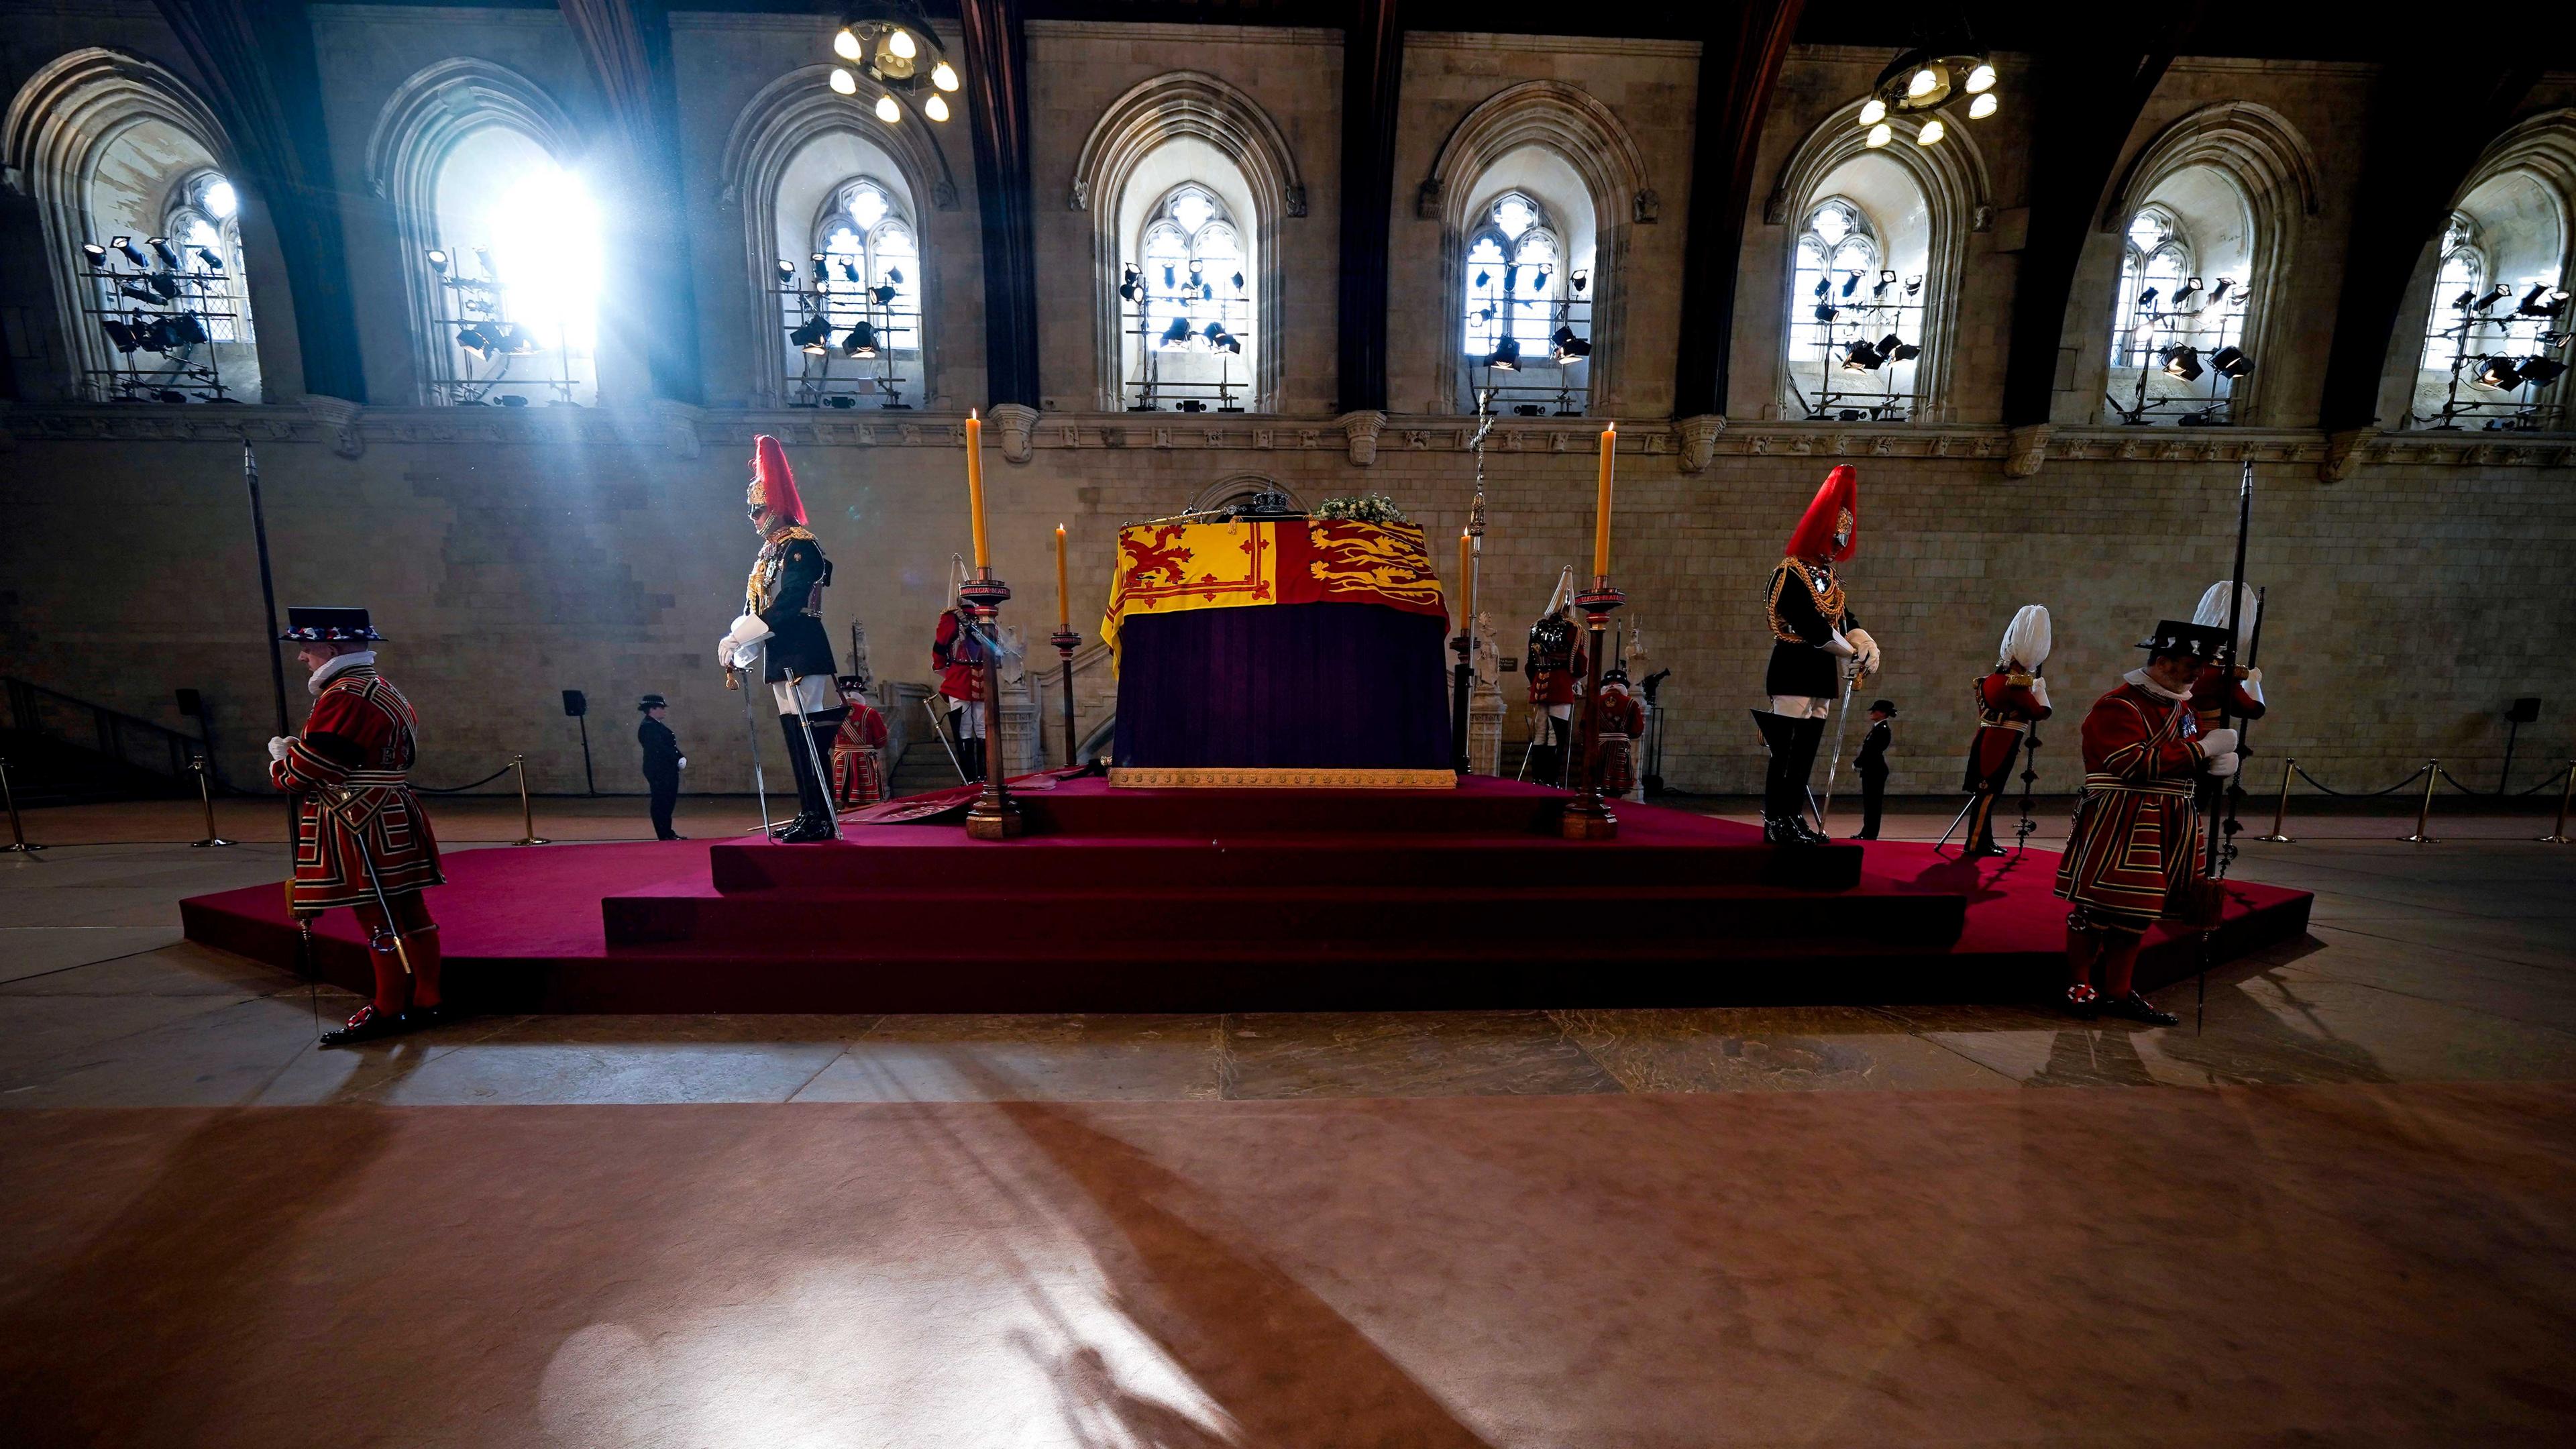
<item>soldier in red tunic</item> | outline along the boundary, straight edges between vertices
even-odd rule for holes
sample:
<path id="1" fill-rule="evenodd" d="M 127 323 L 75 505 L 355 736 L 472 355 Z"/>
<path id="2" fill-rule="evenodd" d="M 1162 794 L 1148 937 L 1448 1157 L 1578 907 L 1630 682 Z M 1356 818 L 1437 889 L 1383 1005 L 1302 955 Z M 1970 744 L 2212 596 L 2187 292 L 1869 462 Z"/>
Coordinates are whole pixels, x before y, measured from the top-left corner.
<path id="1" fill-rule="evenodd" d="M 1996 669 L 1981 677 L 1974 686 L 1979 726 L 1969 751 L 1962 788 L 1974 796 L 1965 853 L 1968 858 L 2006 854 L 1995 842 L 1992 820 L 1998 802 L 2005 791 L 2031 725 L 2052 717 L 2045 682 L 2039 672 L 2052 647 L 2051 620 L 2044 605 L 2026 605 L 2017 612 L 2000 641 Z"/>
<path id="2" fill-rule="evenodd" d="M 935 667 L 941 672 L 939 692 L 947 701 L 948 719 L 958 767 L 970 783 L 984 779 L 987 725 L 984 686 L 985 643 L 973 627 L 969 607 L 959 595 L 968 578 L 963 560 L 952 558 L 951 604 L 939 615 L 931 651 Z"/>
<path id="3" fill-rule="evenodd" d="M 833 745 L 832 758 L 836 783 L 836 806 L 844 810 L 872 804 L 886 797 L 886 784 L 882 771 L 882 755 L 889 738 L 885 721 L 864 696 L 866 681 L 861 675 L 840 675 L 837 684 L 848 713 L 839 728 Z"/>
<path id="4" fill-rule="evenodd" d="M 1857 474 L 1849 465 L 1834 466 L 1809 505 L 1770 578 L 1766 594 L 1767 619 L 1774 642 L 1763 685 L 1770 707 L 1752 712 L 1771 755 L 1765 790 L 1764 838 L 1776 845 L 1824 845 L 1827 839 L 1805 821 L 1808 783 L 1830 711 L 1845 682 L 1879 673 L 1881 651 L 1857 622 L 1832 566 L 1857 552 Z"/>
<path id="5" fill-rule="evenodd" d="M 2055 890 L 2074 904 L 2068 918 L 2068 1010 L 2082 1017 L 2105 1013 L 2152 1025 L 2173 1025 L 2177 1018 L 2156 1008 L 2134 989 L 2133 974 L 2144 931 L 2200 879 L 2195 786 L 2203 775 L 2226 778 L 2239 768 L 2236 730 L 2202 731 L 2191 707 L 2190 684 L 2226 638 L 2226 630 L 2167 620 L 2140 647 L 2149 650 L 2148 663 L 2094 703 L 2082 724 L 2082 751 L 2086 774 Z"/>
<path id="6" fill-rule="evenodd" d="M 269 741 L 272 783 L 298 800 L 294 872 L 288 891 L 291 912 L 302 922 L 334 907 L 351 907 L 368 935 L 375 986 L 373 999 L 321 1041 L 324 1046 L 351 1045 L 432 1024 L 444 1014 L 437 930 L 420 892 L 443 881 L 434 834 L 406 777 L 416 754 L 416 716 L 404 696 L 378 672 L 372 644 L 381 641 L 364 608 L 292 607 L 282 642 L 295 643 L 315 702 L 301 733 Z"/>
<path id="7" fill-rule="evenodd" d="M 1567 785 L 1571 758 L 1572 718 L 1581 695 L 1588 659 L 1581 641 L 1583 630 L 1572 618 L 1573 569 L 1565 567 L 1544 611 L 1528 632 L 1525 668 L 1532 718 L 1532 747 L 1525 760 L 1530 777 L 1544 784 Z"/>
<path id="8" fill-rule="evenodd" d="M 2211 661 L 2195 677 L 2192 688 L 2194 710 L 2204 730 L 2217 728 L 2222 714 L 2242 720 L 2260 720 L 2267 711 L 2260 670 L 2243 665 L 2246 641 L 2257 627 L 2261 600 L 2251 585 L 2238 585 L 2241 620 L 2236 625 L 2240 631 L 2228 653 L 2230 666 Z M 2231 624 L 2228 580 L 2211 584 L 2195 608 L 2194 624 L 2219 630 L 2224 638 Z"/>
<path id="9" fill-rule="evenodd" d="M 1643 735 L 1646 715 L 1629 691 L 1630 680 L 1624 668 L 1614 668 L 1603 674 L 1599 704 L 1598 769 L 1600 789 L 1605 798 L 1638 799 L 1634 754 L 1636 741 Z"/>

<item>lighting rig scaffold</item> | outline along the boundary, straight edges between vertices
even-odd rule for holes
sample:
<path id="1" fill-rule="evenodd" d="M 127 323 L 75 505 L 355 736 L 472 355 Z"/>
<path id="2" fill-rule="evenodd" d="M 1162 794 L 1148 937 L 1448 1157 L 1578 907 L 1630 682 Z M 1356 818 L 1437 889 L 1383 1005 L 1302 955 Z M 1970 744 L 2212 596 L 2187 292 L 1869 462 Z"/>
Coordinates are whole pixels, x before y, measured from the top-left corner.
<path id="1" fill-rule="evenodd" d="M 1207 412 L 1244 413 L 1250 384 L 1236 380 L 1231 367 L 1244 350 L 1239 333 L 1250 321 L 1244 274 L 1239 269 L 1224 277 L 1209 277 L 1203 261 L 1149 258 L 1142 264 L 1124 263 L 1118 289 L 1124 331 L 1137 338 L 1137 374 L 1127 383 L 1128 411 Z M 1167 369 L 1186 357 L 1204 372 L 1203 356 L 1217 358 L 1217 377 L 1167 376 Z"/>
<path id="2" fill-rule="evenodd" d="M 452 340 L 453 347 L 433 348 L 434 368 L 428 387 L 435 402 L 453 405 L 528 406 L 528 392 L 550 393 L 549 406 L 578 406 L 574 393 L 584 384 L 574 371 L 581 358 L 571 345 L 567 326 L 559 318 L 550 339 L 511 317 L 512 284 L 502 278 L 488 246 L 472 247 L 481 275 L 467 276 L 462 256 L 441 245 L 425 250 L 434 285 L 432 335 Z M 542 356 L 552 363 L 541 375 L 513 375 L 513 368 L 524 359 Z M 494 393 L 504 383 L 523 388 L 524 392 Z"/>
<path id="3" fill-rule="evenodd" d="M 1566 292 L 1552 296 L 1553 267 L 1496 262 L 1482 265 L 1471 281 L 1474 291 L 1467 318 L 1466 348 L 1480 371 L 1475 387 L 1482 408 L 1522 417 L 1585 415 L 1589 400 L 1589 367 L 1592 302 L 1589 271 L 1581 268 L 1566 274 Z"/>
<path id="4" fill-rule="evenodd" d="M 2572 335 L 2566 324 L 2570 292 L 2550 282 L 2534 282 L 2511 312 L 2497 314 L 2492 310 L 2513 291 L 2501 282 L 2480 291 L 2463 290 L 2448 305 L 2454 319 L 2438 334 L 2449 341 L 2451 356 L 2444 402 L 2432 415 L 2410 414 L 2410 425 L 2435 430 L 2463 430 L 2472 423 L 2488 431 L 2544 431 L 2554 429 L 2565 407 L 2558 384 L 2568 365 L 2551 353 L 2564 351 Z"/>
<path id="5" fill-rule="evenodd" d="M 2222 275 L 2204 287 L 2202 277 L 2190 276 L 2168 297 L 2155 285 L 2143 286 L 2132 309 L 2114 366 L 2135 366 L 2136 378 L 2131 401 L 2124 405 L 2115 394 L 2105 398 L 2124 426 L 2147 426 L 2168 413 L 2179 426 L 2224 426 L 2234 422 L 2234 384 L 2252 372 L 2255 360 L 2239 346 L 2251 290 Z M 2156 372 L 2174 380 L 2174 388 L 2150 394 L 2150 375 Z M 2205 380 L 2206 392 L 2181 391 Z"/>
<path id="6" fill-rule="evenodd" d="M 920 311 L 902 289 L 906 281 L 900 266 L 888 266 L 873 285 L 864 283 L 854 257 L 811 253 L 807 278 L 788 258 L 778 260 L 776 288 L 786 338 L 801 360 L 788 400 L 789 406 L 852 409 L 862 397 L 874 396 L 881 410 L 910 410 L 914 405 L 903 400 L 906 387 L 918 388 Z M 858 363 L 856 368 L 836 376 L 833 365 L 841 359 Z"/>
<path id="7" fill-rule="evenodd" d="M 87 285 L 83 290 L 83 315 L 106 336 L 110 350 L 104 364 L 83 367 L 84 391 L 100 402 L 237 403 L 220 373 L 221 344 L 249 345 L 234 283 L 221 255 L 202 245 L 175 247 L 167 237 L 147 237 L 139 248 L 131 235 L 116 235 L 105 245 L 89 241 L 78 249 Z M 150 366 L 138 359 L 145 353 L 160 360 Z"/>
<path id="8" fill-rule="evenodd" d="M 1801 304 L 1812 308 L 1805 326 L 1818 360 L 1818 395 L 1811 400 L 1790 381 L 1810 420 L 1890 422 L 1912 420 L 1924 400 L 1913 388 L 1918 375 L 1915 364 L 1921 354 L 1923 277 L 1920 273 L 1899 280 L 1897 271 L 1883 267 L 1874 272 L 1847 268 L 1821 275 Z M 1835 387 L 1838 377 L 1862 385 Z M 1873 379 L 1880 384 L 1874 391 L 1864 385 Z"/>

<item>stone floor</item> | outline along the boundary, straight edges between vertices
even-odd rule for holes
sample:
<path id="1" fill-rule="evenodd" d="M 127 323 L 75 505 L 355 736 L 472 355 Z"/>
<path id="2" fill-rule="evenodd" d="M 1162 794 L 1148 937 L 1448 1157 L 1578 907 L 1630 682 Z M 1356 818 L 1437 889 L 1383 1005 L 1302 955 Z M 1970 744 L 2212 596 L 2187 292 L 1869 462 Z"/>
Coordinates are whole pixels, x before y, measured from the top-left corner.
<path id="1" fill-rule="evenodd" d="M 2244 875 L 2317 892 L 2312 937 L 2162 994 L 2181 1029 L 2083 1028 L 2033 1008 L 1790 1009 L 1132 1017 L 486 1018 L 358 1052 L 317 1052 L 313 1029 L 354 1003 L 178 938 L 178 897 L 277 878 L 275 811 L 227 805 L 228 850 L 193 849 L 194 806 L 79 807 L 29 815 L 42 856 L 0 855 L 0 1109 L 0 1311 L 0 1415 L 37 1443 L 1420 1445 L 2539 1443 L 2576 1433 L 2576 849 L 2532 843 L 2545 818 L 2445 818 L 2435 847 L 2394 843 L 2412 821 L 2360 815 L 2297 823 L 2298 845 L 2249 845 Z M 541 831 L 558 840 L 637 835 L 634 802 L 542 802 Z M 516 802 L 453 804 L 439 818 L 453 847 L 518 838 Z M 738 829 L 743 804 L 690 801 L 684 833 Z M 1947 812 L 1895 816 L 1889 836 L 1937 836 Z"/>

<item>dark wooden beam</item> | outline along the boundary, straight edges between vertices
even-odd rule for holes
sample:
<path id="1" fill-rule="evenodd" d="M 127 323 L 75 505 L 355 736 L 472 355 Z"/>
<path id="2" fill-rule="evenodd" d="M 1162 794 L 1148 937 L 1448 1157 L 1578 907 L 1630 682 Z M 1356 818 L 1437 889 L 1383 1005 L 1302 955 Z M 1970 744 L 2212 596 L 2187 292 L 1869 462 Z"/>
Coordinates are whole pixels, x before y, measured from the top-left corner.
<path id="1" fill-rule="evenodd" d="M 2422 72 L 2412 67 L 2385 71 L 2376 82 L 2366 117 L 2365 149 L 2321 400 L 2319 425 L 2330 433 L 2376 425 L 2381 387 L 2403 298 L 2425 245 L 2441 232 L 2452 203 L 2484 148 L 2507 127 L 2544 68 L 2538 54 L 2516 51 L 2495 62 L 2445 66 L 2439 114 L 2427 114 Z"/>
<path id="2" fill-rule="evenodd" d="M 356 402 L 368 401 L 337 193 L 334 189 L 313 40 L 302 0 L 158 0 L 160 10 L 199 73 L 209 103 L 226 128 L 233 150 L 234 180 L 255 196 L 270 216 L 288 274 L 306 391 Z"/>
<path id="3" fill-rule="evenodd" d="M 703 401 L 688 219 L 692 209 L 683 193 L 667 8 L 663 0 L 560 0 L 560 8 L 600 87 L 609 146 L 602 149 L 614 172 L 604 190 L 627 200 L 620 210 L 619 245 L 608 249 L 609 286 L 598 318 L 605 334 L 645 361 L 652 396 L 691 403 Z"/>
<path id="4" fill-rule="evenodd" d="M 971 128 L 983 238 L 986 328 L 986 391 L 989 402 L 1039 407 L 1041 399 L 1038 360 L 1038 309 L 1034 240 L 1025 29 L 1022 0 L 961 0 L 960 15 L 965 107 Z"/>
<path id="5" fill-rule="evenodd" d="M 1382 411 L 1387 407 L 1388 257 L 1403 49 L 1398 0 L 1357 0 L 1345 34 L 1340 236 L 1337 302 L 1337 391 L 1341 411 Z"/>
<path id="6" fill-rule="evenodd" d="M 2015 427 L 2047 424 L 2061 367 L 2060 353 L 2077 264 L 2139 117 L 2197 22 L 2205 0 L 2188 0 L 2166 12 L 2164 24 L 2125 38 L 2133 47 L 2124 51 L 2077 43 L 2033 56 L 2029 76 L 2032 129 L 2027 234 L 2015 287 L 2002 399 L 2003 422 Z M 2141 39 L 2153 49 L 2135 49 Z"/>
<path id="7" fill-rule="evenodd" d="M 1739 266 L 1762 124 L 1803 7 L 1803 0 L 1748 0 L 1731 11 L 1709 6 L 1711 28 L 1702 40 L 1689 218 L 1682 281 L 1681 325 L 1675 375 L 1674 408 L 1676 417 L 1724 413 Z"/>

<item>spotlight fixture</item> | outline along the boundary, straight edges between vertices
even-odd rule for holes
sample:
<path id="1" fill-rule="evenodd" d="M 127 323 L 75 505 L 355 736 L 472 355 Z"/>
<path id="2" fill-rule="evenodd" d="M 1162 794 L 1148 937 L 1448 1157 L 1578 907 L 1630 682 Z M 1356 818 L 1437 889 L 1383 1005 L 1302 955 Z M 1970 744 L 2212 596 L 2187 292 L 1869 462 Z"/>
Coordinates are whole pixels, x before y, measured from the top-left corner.
<path id="1" fill-rule="evenodd" d="M 854 286 L 860 284 L 862 279 L 854 261 L 845 254 L 838 260 L 845 281 Z"/>
<path id="2" fill-rule="evenodd" d="M 890 306 L 898 294 L 897 287 L 881 284 L 871 290 L 870 294 L 879 306 Z"/>
<path id="3" fill-rule="evenodd" d="M 790 333 L 789 340 L 807 354 L 819 356 L 828 354 L 829 326 L 824 316 L 817 315 L 809 318 Z"/>
<path id="4" fill-rule="evenodd" d="M 1561 324 L 1552 337 L 1553 348 L 1552 352 L 1553 360 L 1562 363 L 1570 359 L 1584 358 L 1590 355 L 1592 347 L 1588 340 L 1577 335 L 1569 325 Z"/>
<path id="5" fill-rule="evenodd" d="M 83 242 L 80 249 L 87 262 L 93 269 L 102 268 L 107 264 L 107 249 L 96 242 Z"/>
<path id="6" fill-rule="evenodd" d="M 450 254 L 442 248 L 432 247 L 425 252 L 427 262 L 434 274 L 443 277 L 448 274 L 451 263 Z"/>
<path id="7" fill-rule="evenodd" d="M 1569 281 L 1572 291 L 1578 296 L 1584 293 L 1588 287 L 1589 277 L 1588 269 L 1578 269 L 1569 273 Z"/>
<path id="8" fill-rule="evenodd" d="M 864 47 L 854 32 L 845 26 L 834 36 L 833 45 L 834 52 L 844 59 L 858 60 L 865 54 Z"/>
<path id="9" fill-rule="evenodd" d="M 1220 322 L 1212 320 L 1206 324 L 1202 334 L 1213 350 L 1240 355 L 1242 349 L 1240 341 L 1224 328 Z"/>
<path id="10" fill-rule="evenodd" d="M 109 338 L 113 347 L 121 354 L 129 355 L 138 350 L 141 344 L 135 329 L 125 322 L 114 318 L 103 318 L 102 327 Z"/>
<path id="11" fill-rule="evenodd" d="M 871 323 L 861 319 L 842 340 L 842 351 L 846 357 L 863 359 L 877 357 L 879 350 L 878 336 Z"/>
<path id="12" fill-rule="evenodd" d="M 165 302 L 177 301 L 181 290 L 177 279 L 167 271 L 148 273 L 144 279 L 146 285 Z"/>
<path id="13" fill-rule="evenodd" d="M 457 338 L 458 347 L 486 362 L 498 354 L 499 344 L 488 329 L 479 323 L 468 323 L 458 331 Z"/>
<path id="14" fill-rule="evenodd" d="M 208 335 L 199 319 L 191 312 L 178 312 L 166 318 L 160 327 L 162 350 L 198 345 L 208 341 Z"/>
<path id="15" fill-rule="evenodd" d="M 1480 269 L 1472 282 L 1480 291 L 1488 287 L 1491 279 L 1489 270 Z"/>
<path id="16" fill-rule="evenodd" d="M 485 279 L 498 280 L 499 273 L 488 246 L 477 245 L 474 250 L 482 269 Z"/>
<path id="17" fill-rule="evenodd" d="M 1848 344 L 1840 367 L 1847 372 L 1861 372 L 1874 371 L 1881 365 L 1882 359 L 1876 349 L 1868 341 L 1856 340 Z"/>
<path id="18" fill-rule="evenodd" d="M 2186 279 L 2185 283 L 2176 292 L 2172 300 L 2176 308 L 2202 289 L 2202 279 L 2196 275 Z"/>
<path id="19" fill-rule="evenodd" d="M 1197 292 L 1201 300 L 1212 300 L 1213 288 L 1205 279 L 1203 273 L 1203 262 L 1193 258 L 1188 265 L 1189 280 L 1188 290 Z"/>
<path id="20" fill-rule="evenodd" d="M 903 273 L 899 267 L 888 267 L 885 274 L 886 281 L 897 286 L 902 285 L 905 279 Z"/>
<path id="21" fill-rule="evenodd" d="M 1990 92 L 1975 96 L 1966 112 L 1970 119 L 1984 119 L 1993 116 L 1999 108 L 1999 102 L 1994 94 Z"/>
<path id="22" fill-rule="evenodd" d="M 1919 293 L 1923 286 L 1925 279 L 1924 274 L 1915 274 L 1906 279 L 1904 288 L 1906 295 L 1910 298 Z"/>
<path id="23" fill-rule="evenodd" d="M 1840 295 L 1847 299 L 1853 295 L 1863 274 L 1859 271 L 1854 269 L 1849 275 L 1840 289 Z"/>
<path id="24" fill-rule="evenodd" d="M 783 257 L 776 260 L 776 265 L 781 278 L 792 282 L 796 274 L 796 268 L 793 262 Z"/>
<path id="25" fill-rule="evenodd" d="M 2196 348 L 2188 345 L 2178 345 L 2162 350 L 2163 372 L 2185 382 L 2196 381 L 2204 372 Z"/>
<path id="26" fill-rule="evenodd" d="M 2472 310 L 2475 305 L 2475 291 L 2463 289 L 2456 297 L 2451 305 L 2456 310 L 2466 312 Z"/>
<path id="27" fill-rule="evenodd" d="M 1164 350 L 1173 350 L 1186 347 L 1192 335 L 1186 317 L 1175 316 L 1160 337 L 1159 344 Z"/>
<path id="28" fill-rule="evenodd" d="M 2512 359 L 2499 355 L 2483 358 L 2478 370 L 2471 380 L 2475 385 L 2498 391 L 2510 391 L 2522 385 L 2523 379 L 2518 367 Z"/>
<path id="29" fill-rule="evenodd" d="M 134 245 L 130 236 L 116 236 L 111 239 L 110 245 L 125 256 L 136 268 L 143 268 L 149 266 L 146 257 Z"/>
<path id="30" fill-rule="evenodd" d="M 2221 348 L 2208 358 L 2209 366 L 2221 376 L 2234 380 L 2248 375 L 2253 369 L 2253 359 L 2238 347 L 2232 345 Z"/>
<path id="31" fill-rule="evenodd" d="M 524 356 L 531 355 L 541 350 L 536 338 L 524 328 L 515 323 L 500 322 L 491 331 L 503 354 L 510 356 Z"/>
<path id="32" fill-rule="evenodd" d="M 1230 282 L 1234 291 L 1239 294 L 1244 290 L 1246 280 L 1244 275 L 1239 269 L 1231 275 Z"/>
<path id="33" fill-rule="evenodd" d="M 2510 288 L 2504 284 L 2497 282 L 2467 305 L 2467 310 L 2482 314 L 2510 293 Z"/>
<path id="34" fill-rule="evenodd" d="M 2143 312 L 2152 310 L 2160 293 L 2160 289 L 2156 287 L 2146 287 L 2140 292 L 2136 303 L 2137 309 Z"/>
<path id="35" fill-rule="evenodd" d="M 1820 300 L 1825 298 L 1828 294 L 1831 286 L 1829 274 L 1820 277 L 1812 290 L 1812 295 Z"/>
<path id="36" fill-rule="evenodd" d="M 1881 351 L 1886 361 L 1892 363 L 1909 361 L 1920 356 L 1921 350 L 1919 345 L 1894 340 L 1892 336 L 1882 340 Z M 1894 342 L 1892 347 L 1886 344 Z"/>
<path id="37" fill-rule="evenodd" d="M 843 23 L 831 40 L 835 56 L 864 70 L 870 78 L 899 91 L 912 92 L 927 86 L 946 91 L 957 90 L 958 76 L 919 0 L 859 0 L 842 8 Z"/>
<path id="38" fill-rule="evenodd" d="M 2518 375 L 2523 383 L 2530 386 L 2546 386 L 2567 372 L 2567 365 L 2554 359 L 2535 355 L 2521 360 L 2517 366 Z"/>
<path id="39" fill-rule="evenodd" d="M 2570 295 L 2566 290 L 2557 288 L 2546 282 L 2535 283 L 2515 309 L 2519 315 L 2531 317 L 2555 316 L 2565 307 Z"/>
<path id="40" fill-rule="evenodd" d="M 1883 301 L 1887 292 L 1896 283 L 1897 275 L 1892 269 L 1882 269 L 1876 282 L 1871 289 L 1873 298 Z"/>
<path id="41" fill-rule="evenodd" d="M 810 253 L 810 262 L 813 279 L 817 284 L 825 284 L 829 282 L 829 257 L 823 252 Z"/>
<path id="42" fill-rule="evenodd" d="M 1520 367 L 1520 348 L 1516 337 L 1507 332 L 1497 342 L 1494 350 L 1487 360 L 1487 365 L 1497 370 L 1518 371 Z"/>
<path id="43" fill-rule="evenodd" d="M 166 237 L 155 236 L 148 239 L 147 244 L 158 258 L 165 269 L 176 270 L 180 264 L 179 259 L 170 246 Z"/>
<path id="44" fill-rule="evenodd" d="M 1839 310 L 1835 305 L 1829 302 L 1824 302 L 1816 305 L 1813 311 L 1814 320 L 1820 323 L 1831 323 L 1835 318 Z"/>
<path id="45" fill-rule="evenodd" d="M 2229 278 L 2223 276 L 2216 279 L 2210 289 L 2208 300 L 2212 305 L 2225 299 L 2232 284 Z"/>
<path id="46" fill-rule="evenodd" d="M 200 260 L 208 271 L 221 274 L 226 268 L 223 259 L 219 254 L 203 245 L 192 245 L 190 249 Z"/>
<path id="47" fill-rule="evenodd" d="M 888 124 L 897 124 L 901 119 L 901 109 L 892 96 L 888 94 L 879 96 L 874 107 L 874 113 L 879 120 Z"/>
<path id="48" fill-rule="evenodd" d="M 1141 278 L 1137 268 L 1132 264 L 1126 264 L 1123 268 L 1122 279 L 1118 287 L 1118 294 L 1125 300 L 1132 302 L 1139 300 Z"/>
<path id="49" fill-rule="evenodd" d="M 120 294 L 149 306 L 158 306 L 162 300 L 157 293 L 133 281 L 119 281 L 118 288 Z"/>

